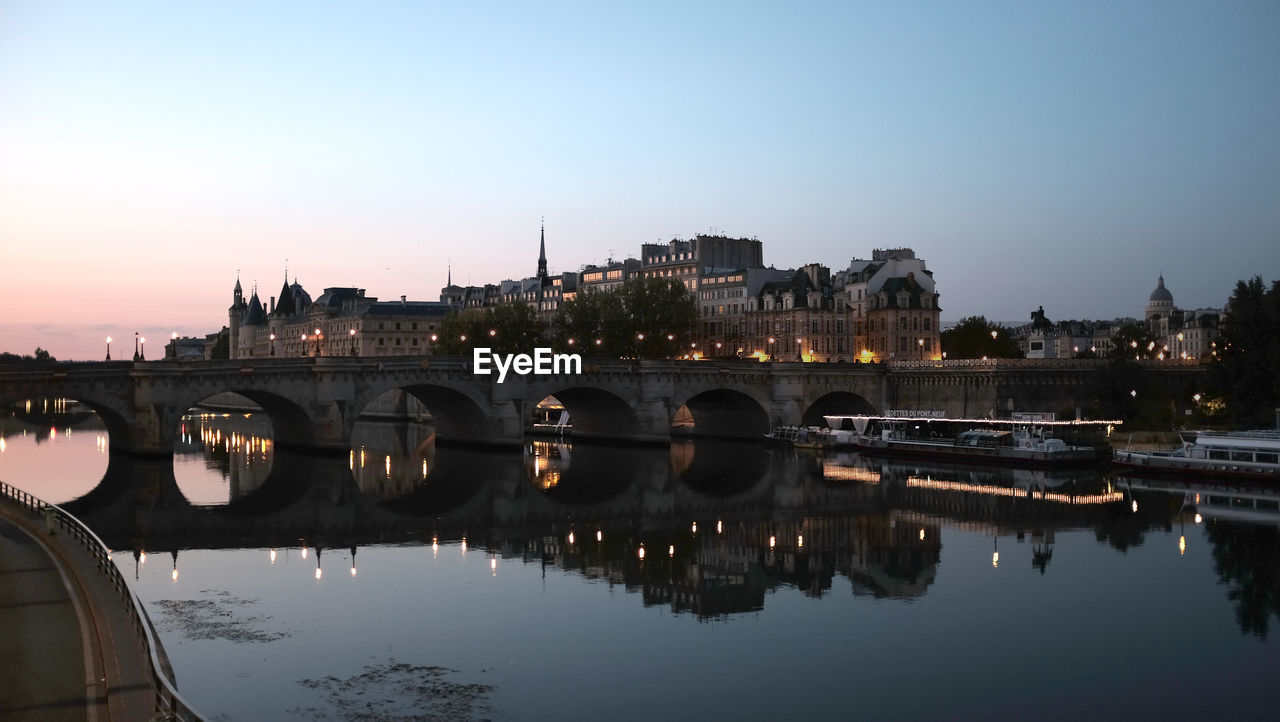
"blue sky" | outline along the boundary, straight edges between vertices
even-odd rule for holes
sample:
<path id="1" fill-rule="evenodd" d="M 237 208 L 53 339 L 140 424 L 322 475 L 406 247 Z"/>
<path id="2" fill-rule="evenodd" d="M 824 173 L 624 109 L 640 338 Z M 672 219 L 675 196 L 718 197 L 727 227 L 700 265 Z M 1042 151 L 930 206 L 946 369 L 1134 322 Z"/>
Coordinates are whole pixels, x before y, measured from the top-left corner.
<path id="1" fill-rule="evenodd" d="M 639 253 L 639 244 L 710 231 L 762 239 L 767 262 L 784 268 L 816 261 L 838 268 L 878 247 L 912 246 L 935 273 L 946 321 L 973 314 L 1015 322 L 1041 304 L 1053 320 L 1139 314 L 1161 271 L 1181 307 L 1221 305 L 1241 277 L 1280 277 L 1280 81 L 1280 4 L 1272 2 L 722 3 L 60 3 L 0 1 L 0 234 L 11 297 L 27 299 L 0 320 L 0 349 L 28 351 L 38 344 L 63 357 L 96 357 L 103 333 L 204 334 L 223 325 L 236 273 L 267 296 L 279 291 L 285 260 L 314 295 L 328 285 L 358 285 L 383 298 L 435 299 L 451 258 L 455 282 L 485 283 L 534 273 L 540 220 L 544 217 L 552 271 Z"/>

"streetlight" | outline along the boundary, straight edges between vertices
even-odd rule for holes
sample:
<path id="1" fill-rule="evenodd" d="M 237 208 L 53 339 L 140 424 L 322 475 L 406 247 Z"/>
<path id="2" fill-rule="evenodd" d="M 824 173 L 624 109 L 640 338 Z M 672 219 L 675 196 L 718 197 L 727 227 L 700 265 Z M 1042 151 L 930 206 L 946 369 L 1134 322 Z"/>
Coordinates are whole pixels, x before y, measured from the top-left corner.
<path id="1" fill-rule="evenodd" d="M 774 346 L 776 339 L 771 336 L 768 339 L 768 358 L 771 360 L 773 356 Z"/>
<path id="2" fill-rule="evenodd" d="M 269 336 L 270 346 L 269 355 L 274 357 L 275 353 L 274 348 L 274 343 L 277 336 L 272 332 Z"/>
<path id="3" fill-rule="evenodd" d="M 321 345 L 320 347 L 322 336 L 321 329 L 316 327 L 314 336 L 316 344 L 316 349 L 315 354 L 317 357 L 321 355 Z"/>
<path id="4" fill-rule="evenodd" d="M 803 339 L 798 337 L 796 338 L 797 348 L 797 359 L 803 362 Z"/>
<path id="5" fill-rule="evenodd" d="M 352 356 L 358 355 L 357 352 L 356 342 L 355 338 L 356 334 L 356 329 L 352 328 L 349 331 L 349 336 L 351 343 L 351 349 L 350 351 Z"/>
<path id="6" fill-rule="evenodd" d="M 110 345 L 112 341 L 112 337 L 107 335 L 106 340 L 106 344 L 107 348 L 106 355 L 106 361 L 111 361 L 110 349 Z"/>
<path id="7" fill-rule="evenodd" d="M 306 342 L 308 337 L 304 332 L 301 336 L 301 356 L 306 356 L 307 354 Z"/>
<path id="8" fill-rule="evenodd" d="M 145 361 L 145 341 L 146 341 L 145 337 L 140 337 L 140 356 L 139 360 Z"/>
<path id="9" fill-rule="evenodd" d="M 176 342 L 178 337 L 177 331 L 171 333 L 171 343 L 173 351 L 173 358 L 177 359 L 177 351 L 178 351 Z"/>

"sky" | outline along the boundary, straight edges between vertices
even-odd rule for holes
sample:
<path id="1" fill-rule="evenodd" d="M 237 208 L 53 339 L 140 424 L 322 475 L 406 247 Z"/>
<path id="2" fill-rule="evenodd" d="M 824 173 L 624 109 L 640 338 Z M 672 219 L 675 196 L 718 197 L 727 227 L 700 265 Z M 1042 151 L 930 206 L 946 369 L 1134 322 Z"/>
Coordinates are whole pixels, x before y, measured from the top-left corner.
<path id="1" fill-rule="evenodd" d="M 911 246 L 934 273 L 944 322 L 975 315 L 1012 323 L 1042 305 L 1051 320 L 1139 316 L 1161 273 L 1180 308 L 1222 306 L 1240 278 L 1280 278 L 1280 2 L 1137 2 L 510 2 L 0 2 L 0 261 L 7 298 L 0 319 L 0 350 L 29 353 L 38 345 L 65 359 L 102 358 L 105 337 L 204 335 L 225 326 L 235 278 L 265 298 L 279 293 L 286 267 L 316 297 L 325 286 L 358 286 L 383 299 L 436 300 L 451 265 L 455 283 L 480 284 L 535 274 L 541 224 L 553 273 L 638 254 L 640 245 L 708 232 L 761 239 L 766 263 L 781 268 L 816 262 L 838 269 L 878 248 Z"/>

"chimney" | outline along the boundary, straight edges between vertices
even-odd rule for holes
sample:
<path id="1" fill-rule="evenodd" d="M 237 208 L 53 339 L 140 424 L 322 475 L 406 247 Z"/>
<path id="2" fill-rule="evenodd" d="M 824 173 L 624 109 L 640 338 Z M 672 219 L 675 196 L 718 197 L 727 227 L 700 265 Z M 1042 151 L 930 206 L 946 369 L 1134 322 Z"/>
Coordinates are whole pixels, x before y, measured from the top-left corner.
<path id="1" fill-rule="evenodd" d="M 273 295 L 270 298 L 270 313 L 275 313 L 276 299 Z"/>
<path id="2" fill-rule="evenodd" d="M 401 295 L 400 299 L 401 301 L 402 307 L 406 305 L 407 305 L 406 296 L 407 295 Z"/>

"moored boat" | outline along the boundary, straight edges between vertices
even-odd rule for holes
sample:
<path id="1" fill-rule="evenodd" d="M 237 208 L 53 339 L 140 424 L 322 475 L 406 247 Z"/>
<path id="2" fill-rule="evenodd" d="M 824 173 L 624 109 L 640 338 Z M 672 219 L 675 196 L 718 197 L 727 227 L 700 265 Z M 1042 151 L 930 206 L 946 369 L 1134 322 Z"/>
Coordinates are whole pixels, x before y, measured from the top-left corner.
<path id="1" fill-rule="evenodd" d="M 1033 467 L 1099 464 L 1108 458 L 1109 450 L 1101 441 L 1102 432 L 1119 421 L 1055 421 L 1041 414 L 1034 418 L 1001 420 L 985 419 L 950 419 L 934 414 L 917 416 L 903 415 L 879 416 L 824 416 L 831 429 L 846 432 L 849 445 L 865 454 Z M 1078 439 L 1098 436 L 1096 443 L 1070 443 L 1049 434 L 1068 430 Z"/>
<path id="2" fill-rule="evenodd" d="M 1113 463 L 1140 473 L 1191 474 L 1238 478 L 1259 478 L 1280 479 L 1280 431 L 1239 431 L 1233 432 L 1201 431 L 1182 435 L 1182 444 L 1178 449 L 1160 451 L 1116 449 L 1113 456 Z"/>

